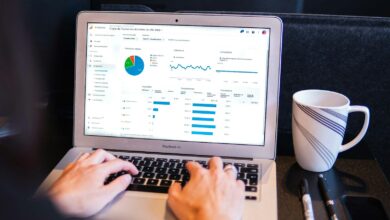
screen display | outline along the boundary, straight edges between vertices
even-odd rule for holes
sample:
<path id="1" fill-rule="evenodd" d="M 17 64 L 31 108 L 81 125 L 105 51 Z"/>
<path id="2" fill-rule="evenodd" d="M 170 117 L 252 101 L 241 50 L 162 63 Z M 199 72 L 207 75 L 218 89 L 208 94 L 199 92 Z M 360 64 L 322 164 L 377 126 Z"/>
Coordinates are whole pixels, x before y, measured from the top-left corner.
<path id="1" fill-rule="evenodd" d="M 267 82 L 270 30 L 265 28 L 216 27 L 204 26 L 158 25 L 88 23 L 87 42 L 85 105 L 85 135 L 166 140 L 255 145 L 264 145 L 265 127 Z"/>

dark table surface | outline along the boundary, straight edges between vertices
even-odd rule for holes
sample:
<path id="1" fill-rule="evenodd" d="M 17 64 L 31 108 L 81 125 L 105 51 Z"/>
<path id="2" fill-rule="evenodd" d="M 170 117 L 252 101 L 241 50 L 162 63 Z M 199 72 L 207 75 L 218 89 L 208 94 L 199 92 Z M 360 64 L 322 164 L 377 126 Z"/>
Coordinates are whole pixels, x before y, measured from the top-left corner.
<path id="1" fill-rule="evenodd" d="M 368 197 L 374 198 L 379 200 L 388 216 L 390 216 L 390 186 L 376 160 L 354 159 L 347 159 L 339 158 L 332 169 L 323 173 L 330 190 L 329 194 L 335 200 L 336 206 L 336 211 L 339 219 L 350 219 L 345 203 L 345 196 L 357 196 L 364 199 Z M 299 196 L 299 186 L 303 177 L 307 178 L 309 182 L 309 188 L 313 205 L 315 219 L 328 219 L 326 210 L 319 191 L 317 179 L 319 173 L 306 171 L 299 167 L 294 157 L 290 156 L 278 156 L 276 160 L 277 166 L 278 214 L 279 219 L 304 219 L 303 215 L 302 206 Z M 372 202 L 373 200 L 366 201 L 372 201 L 367 204 L 377 204 Z M 358 219 L 363 219 L 363 215 Z M 375 206 L 374 209 L 369 209 L 375 211 Z"/>

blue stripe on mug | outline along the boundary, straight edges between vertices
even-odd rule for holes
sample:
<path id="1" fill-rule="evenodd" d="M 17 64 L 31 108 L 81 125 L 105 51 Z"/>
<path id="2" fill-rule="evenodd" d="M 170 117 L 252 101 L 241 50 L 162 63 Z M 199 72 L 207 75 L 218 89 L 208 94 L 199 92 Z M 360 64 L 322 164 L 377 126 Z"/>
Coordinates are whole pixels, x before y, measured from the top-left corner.
<path id="1" fill-rule="evenodd" d="M 332 110 L 328 109 L 320 109 L 323 111 L 343 121 L 346 123 L 347 123 L 347 120 L 348 116 L 342 114 Z"/>
<path id="2" fill-rule="evenodd" d="M 297 104 L 297 105 L 302 111 L 315 120 L 321 124 L 332 130 L 338 134 L 342 137 L 344 136 L 345 128 L 341 125 L 320 114 L 308 107 L 307 107 Z"/>
<path id="3" fill-rule="evenodd" d="M 323 124 L 328 125 L 326 126 L 343 136 L 345 130 L 344 126 L 343 126 L 324 116 L 320 114 L 314 110 L 308 107 L 304 106 L 298 104 L 298 105 L 303 111 L 314 119 Z"/>

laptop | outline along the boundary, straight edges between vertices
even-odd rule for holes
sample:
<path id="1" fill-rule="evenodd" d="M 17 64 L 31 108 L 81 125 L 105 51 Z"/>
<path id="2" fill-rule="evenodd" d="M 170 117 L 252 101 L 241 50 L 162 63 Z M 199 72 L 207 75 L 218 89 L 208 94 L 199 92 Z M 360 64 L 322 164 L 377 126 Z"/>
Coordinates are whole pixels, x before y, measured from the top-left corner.
<path id="1" fill-rule="evenodd" d="M 246 199 L 243 219 L 277 219 L 276 152 L 278 106 L 281 54 L 282 24 L 280 18 L 269 16 L 163 13 L 80 12 L 77 18 L 76 53 L 75 63 L 74 144 L 42 184 L 40 190 L 46 190 L 61 173 L 65 166 L 78 158 L 81 154 L 102 148 L 120 158 L 134 163 L 141 172 L 133 177 L 128 189 L 93 218 L 100 219 L 175 219 L 166 202 L 168 188 L 175 180 L 185 185 L 190 177 L 185 168 L 185 163 L 190 160 L 197 161 L 207 168 L 207 161 L 212 156 L 222 156 L 225 165 L 232 164 L 238 168 L 238 179 L 245 181 Z M 120 174 L 113 174 L 106 179 L 110 181 Z"/>

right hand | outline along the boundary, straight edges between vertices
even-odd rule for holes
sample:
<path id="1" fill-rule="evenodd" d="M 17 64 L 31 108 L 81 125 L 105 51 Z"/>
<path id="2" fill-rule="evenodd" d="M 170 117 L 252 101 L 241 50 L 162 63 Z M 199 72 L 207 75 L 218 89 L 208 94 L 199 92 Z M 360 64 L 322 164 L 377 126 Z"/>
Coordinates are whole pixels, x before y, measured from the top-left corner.
<path id="1" fill-rule="evenodd" d="M 168 197 L 168 204 L 176 216 L 177 217 L 182 220 L 193 219 L 213 219 L 238 220 L 242 218 L 243 213 L 245 196 L 244 195 L 244 183 L 241 181 L 236 179 L 237 172 L 232 169 L 228 169 L 224 172 L 222 160 L 216 156 L 209 160 L 209 169 L 205 169 L 199 164 L 195 162 L 188 162 L 186 166 L 190 174 L 190 179 L 183 189 L 179 183 L 175 183 L 170 187 Z"/>

